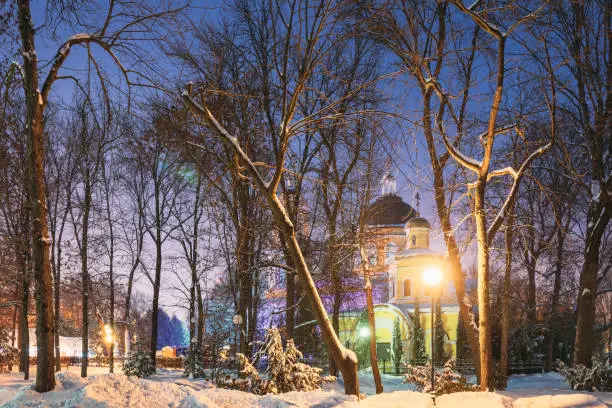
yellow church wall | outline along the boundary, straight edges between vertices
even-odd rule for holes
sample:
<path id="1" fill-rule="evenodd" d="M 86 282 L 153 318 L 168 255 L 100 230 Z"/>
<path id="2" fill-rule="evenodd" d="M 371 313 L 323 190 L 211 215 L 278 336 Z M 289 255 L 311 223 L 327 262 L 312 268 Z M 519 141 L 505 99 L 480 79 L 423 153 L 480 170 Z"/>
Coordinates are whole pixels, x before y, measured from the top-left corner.
<path id="1" fill-rule="evenodd" d="M 396 290 L 395 295 L 396 303 L 413 303 L 415 297 L 421 298 L 425 297 L 425 286 L 422 275 L 425 269 L 432 266 L 439 266 L 441 263 L 441 258 L 438 256 L 433 256 L 421 255 L 423 256 L 400 258 L 396 260 L 395 281 Z M 411 294 L 408 298 L 404 296 L 404 282 L 407 278 L 411 280 Z M 444 277 L 440 287 L 446 287 L 446 281 Z"/>
<path id="2" fill-rule="evenodd" d="M 392 339 L 393 324 L 396 314 L 388 309 L 377 307 L 375 316 L 376 322 L 376 339 L 377 343 L 391 343 Z M 340 315 L 340 339 L 343 344 L 354 347 L 359 335 L 357 326 L 360 319 L 360 313 L 356 311 L 353 313 Z M 443 327 L 449 337 L 444 347 L 450 349 L 452 356 L 456 356 L 456 338 L 458 319 L 458 311 L 443 311 L 442 319 Z M 422 327 L 424 332 L 426 354 L 431 353 L 431 328 L 430 323 L 431 319 L 429 308 L 425 308 L 425 310 L 421 309 L 420 318 Z M 407 342 L 404 354 L 407 360 L 409 353 L 408 347 L 412 340 L 410 331 L 405 328 L 405 324 L 401 324 L 400 328 L 402 340 Z"/>
<path id="3" fill-rule="evenodd" d="M 456 338 L 459 313 L 455 311 L 443 311 L 442 316 L 442 325 L 448 336 L 447 342 L 452 351 L 452 356 L 456 356 Z M 420 316 L 421 326 L 424 332 L 426 353 L 431 354 L 431 319 L 430 310 L 421 311 Z"/>

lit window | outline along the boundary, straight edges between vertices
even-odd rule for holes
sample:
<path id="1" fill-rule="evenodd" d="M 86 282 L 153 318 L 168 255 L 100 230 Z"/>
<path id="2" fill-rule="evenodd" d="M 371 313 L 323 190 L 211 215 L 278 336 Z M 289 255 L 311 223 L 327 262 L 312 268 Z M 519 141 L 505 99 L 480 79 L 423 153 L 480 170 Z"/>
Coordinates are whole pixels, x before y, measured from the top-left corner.
<path id="1" fill-rule="evenodd" d="M 411 283 L 410 279 L 406 279 L 403 284 L 403 289 L 404 297 L 412 296 L 411 295 Z"/>

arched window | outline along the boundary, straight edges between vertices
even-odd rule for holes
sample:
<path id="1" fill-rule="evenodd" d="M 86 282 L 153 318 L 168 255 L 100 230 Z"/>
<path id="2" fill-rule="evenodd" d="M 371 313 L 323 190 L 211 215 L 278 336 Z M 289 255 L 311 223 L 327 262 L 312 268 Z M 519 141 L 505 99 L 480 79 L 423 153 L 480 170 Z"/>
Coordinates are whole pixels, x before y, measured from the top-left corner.
<path id="1" fill-rule="evenodd" d="M 403 283 L 403 293 L 404 297 L 412 296 L 411 295 L 411 283 L 410 279 L 406 279 Z"/>
<path id="2" fill-rule="evenodd" d="M 412 235 L 411 242 L 412 240 L 412 246 L 415 246 L 416 244 L 416 235 Z"/>

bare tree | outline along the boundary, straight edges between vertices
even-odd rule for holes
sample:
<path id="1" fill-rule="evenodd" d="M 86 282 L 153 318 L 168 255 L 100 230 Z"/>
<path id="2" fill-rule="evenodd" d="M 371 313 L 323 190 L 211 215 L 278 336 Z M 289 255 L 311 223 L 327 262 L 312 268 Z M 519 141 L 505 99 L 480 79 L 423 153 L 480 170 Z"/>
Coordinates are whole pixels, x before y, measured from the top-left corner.
<path id="1" fill-rule="evenodd" d="M 26 125 L 25 130 L 28 142 L 28 180 L 32 233 L 32 258 L 37 316 L 37 365 L 36 390 L 40 392 L 49 391 L 55 387 L 53 346 L 54 340 L 54 321 L 52 303 L 52 279 L 49 250 L 50 243 L 48 229 L 47 209 L 44 180 L 44 160 L 45 156 L 43 116 L 48 105 L 50 93 L 56 81 L 63 79 L 76 81 L 79 87 L 78 79 L 70 75 L 60 75 L 60 71 L 70 54 L 72 47 L 81 46 L 86 48 L 88 57 L 100 81 L 100 87 L 108 100 L 107 83 L 91 50 L 91 46 L 97 46 L 112 60 L 122 73 L 128 89 L 138 85 L 151 85 L 142 72 L 127 68 L 119 57 L 122 52 L 132 58 L 140 53 L 135 44 L 144 39 L 151 38 L 154 33 L 153 20 L 159 19 L 170 14 L 173 10 L 149 8 L 142 4 L 111 2 L 99 28 L 83 27 L 90 33 L 80 33 L 72 36 L 61 45 L 49 64 L 45 77 L 38 63 L 35 41 L 35 37 L 40 31 L 35 30 L 29 0 L 16 0 L 23 65 L 20 70 L 23 79 L 26 110 Z M 60 2 L 50 9 L 59 14 L 70 13 L 73 9 Z M 144 63 L 145 67 L 151 68 L 150 63 Z"/>

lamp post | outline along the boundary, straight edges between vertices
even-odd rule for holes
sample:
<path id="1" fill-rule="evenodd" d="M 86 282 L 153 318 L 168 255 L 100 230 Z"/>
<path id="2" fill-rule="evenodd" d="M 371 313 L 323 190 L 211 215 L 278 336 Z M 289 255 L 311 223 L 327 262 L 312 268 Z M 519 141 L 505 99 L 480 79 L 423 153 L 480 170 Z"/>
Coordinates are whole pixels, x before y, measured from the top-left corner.
<path id="1" fill-rule="evenodd" d="M 425 283 L 431 288 L 431 319 L 431 374 L 432 394 L 435 389 L 435 368 L 434 370 L 435 352 L 434 346 L 435 330 L 434 310 L 435 302 L 435 288 L 440 284 L 442 277 L 442 273 L 440 269 L 436 266 L 432 266 L 425 269 L 423 273 L 423 279 Z"/>

